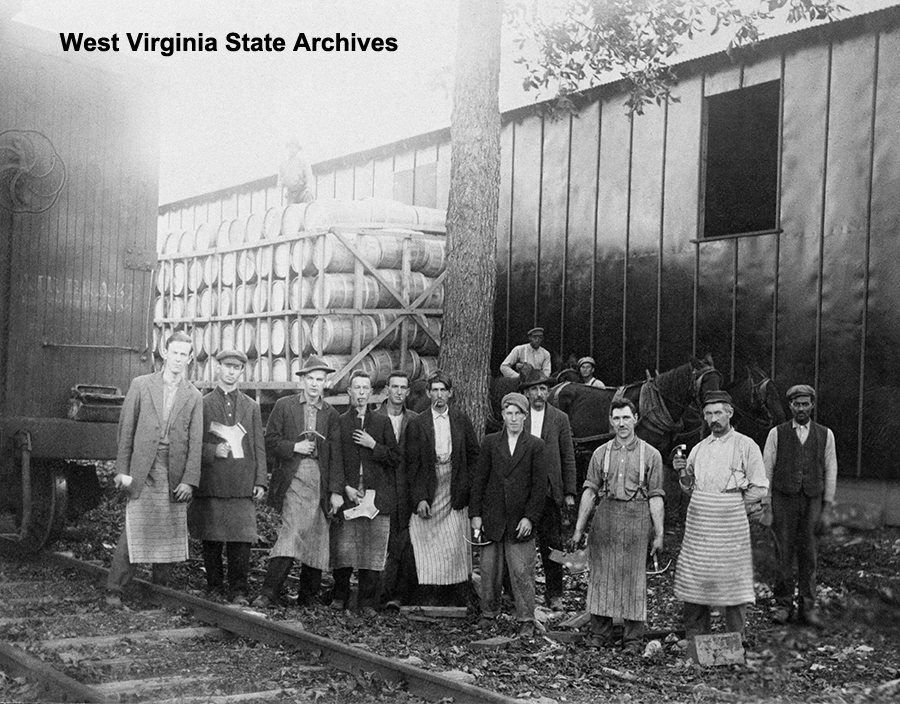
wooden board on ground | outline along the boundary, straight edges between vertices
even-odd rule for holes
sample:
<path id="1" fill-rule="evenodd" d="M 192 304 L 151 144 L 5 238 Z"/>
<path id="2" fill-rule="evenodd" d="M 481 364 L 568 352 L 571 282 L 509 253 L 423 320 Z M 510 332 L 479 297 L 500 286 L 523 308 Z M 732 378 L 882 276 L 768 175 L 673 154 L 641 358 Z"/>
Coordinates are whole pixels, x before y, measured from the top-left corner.
<path id="1" fill-rule="evenodd" d="M 501 636 L 498 636 L 470 642 L 469 647 L 476 650 L 498 650 L 504 648 L 509 644 L 513 642 L 514 639 Z"/>
<path id="2" fill-rule="evenodd" d="M 744 663 L 744 650 L 739 633 L 727 633 L 700 635 L 694 637 L 692 655 L 699 664 L 705 666 L 714 666 Z"/>
<path id="3" fill-rule="evenodd" d="M 571 617 L 558 624 L 559 628 L 568 628 L 575 629 L 586 625 L 590 620 L 590 612 L 584 612 L 584 613 Z"/>
<path id="4" fill-rule="evenodd" d="M 544 635 L 554 641 L 568 643 L 581 643 L 585 637 L 583 633 L 572 631 L 547 631 Z"/>
<path id="5" fill-rule="evenodd" d="M 423 606 L 416 606 L 401 606 L 401 613 L 407 616 L 424 616 L 432 618 L 467 618 L 467 607 Z"/>

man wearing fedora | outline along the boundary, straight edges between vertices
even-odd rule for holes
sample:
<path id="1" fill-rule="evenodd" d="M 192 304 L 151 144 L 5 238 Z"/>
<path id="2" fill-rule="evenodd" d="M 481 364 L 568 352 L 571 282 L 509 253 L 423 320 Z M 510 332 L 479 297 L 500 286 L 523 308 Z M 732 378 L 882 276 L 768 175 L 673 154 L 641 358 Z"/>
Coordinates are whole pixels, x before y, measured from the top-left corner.
<path id="1" fill-rule="evenodd" d="M 577 365 L 581 381 L 585 385 L 597 388 L 606 388 L 605 384 L 594 376 L 596 364 L 594 358 L 590 356 L 585 356 L 578 360 Z"/>
<path id="2" fill-rule="evenodd" d="M 320 590 L 322 571 L 329 568 L 329 521 L 343 505 L 344 480 L 340 438 L 339 414 L 323 399 L 326 375 L 335 371 L 317 357 L 311 354 L 297 374 L 300 378 L 301 392 L 281 399 L 276 402 L 268 421 L 265 434 L 266 451 L 275 462 L 267 504 L 281 511 L 282 523 L 275 546 L 271 549 L 267 572 L 260 595 L 253 602 L 254 607 L 265 608 L 277 600 L 295 558 L 302 564 L 297 602 L 301 606 L 311 604 Z"/>
<path id="3" fill-rule="evenodd" d="M 546 604 L 555 611 L 563 610 L 563 574 L 562 565 L 549 559 L 552 549 L 561 550 L 563 546 L 562 533 L 562 509 L 564 504 L 569 511 L 575 507 L 576 481 L 576 469 L 573 440 L 568 415 L 547 403 L 549 392 L 549 378 L 539 370 L 531 370 L 521 381 L 519 387 L 529 402 L 529 407 L 525 420 L 525 432 L 543 440 L 545 447 L 543 461 L 547 477 L 546 496 L 540 518 L 536 525 L 537 541 L 545 575 Z"/>
<path id="4" fill-rule="evenodd" d="M 509 572 L 520 637 L 532 637 L 534 633 L 535 584 L 534 575 L 534 529 L 543 511 L 546 498 L 547 484 L 543 441 L 523 430 L 529 410 L 528 400 L 520 393 L 509 393 L 502 398 L 501 407 L 504 428 L 500 432 L 487 435 L 482 442 L 477 469 L 473 476 L 470 509 L 470 523 L 475 535 L 482 533 L 488 544 L 481 549 L 482 588 L 481 603 L 483 626 L 490 627 L 499 612 L 499 602 L 505 565 Z"/>
<path id="5" fill-rule="evenodd" d="M 502 375 L 508 378 L 518 378 L 521 373 L 530 369 L 536 369 L 543 372 L 545 376 L 549 377 L 551 373 L 551 357 L 549 351 L 542 347 L 544 332 L 543 327 L 535 327 L 528 331 L 529 342 L 514 347 L 501 364 L 500 369 Z"/>
<path id="6" fill-rule="evenodd" d="M 763 460 L 770 481 L 774 532 L 779 561 L 779 574 L 774 591 L 777 608 L 772 620 L 782 625 L 794 617 L 794 589 L 799 586 L 799 619 L 808 625 L 822 627 L 822 621 L 815 608 L 817 553 L 817 534 L 830 525 L 838 469 L 834 433 L 811 419 L 816 399 L 816 392 L 810 385 L 800 384 L 788 388 L 787 394 L 793 419 L 770 430 L 764 450 Z M 799 585 L 794 572 L 795 562 L 799 573 Z"/>
<path id="7" fill-rule="evenodd" d="M 755 602 L 749 519 L 762 521 L 766 515 L 769 483 L 759 447 L 752 439 L 734 430 L 730 425 L 733 409 L 731 397 L 726 391 L 710 391 L 703 400 L 703 414 L 712 434 L 692 448 L 688 458 L 676 457 L 673 461 L 682 489 L 691 496 L 687 512 L 684 537 L 675 575 L 675 596 L 684 602 L 684 623 L 687 638 L 710 633 L 710 606 L 717 607 L 724 612 L 726 631 L 740 633 L 743 639 L 746 604 Z"/>
<path id="8" fill-rule="evenodd" d="M 259 404 L 238 389 L 238 382 L 248 359 L 241 350 L 227 349 L 217 353 L 217 383 L 215 388 L 203 398 L 203 439 L 200 480 L 188 510 L 188 525 L 192 536 L 201 540 L 208 593 L 222 593 L 224 589 L 223 547 L 227 554 L 229 600 L 238 605 L 247 605 L 251 547 L 257 541 L 255 500 L 262 500 L 267 484 L 267 472 L 263 429 Z"/>

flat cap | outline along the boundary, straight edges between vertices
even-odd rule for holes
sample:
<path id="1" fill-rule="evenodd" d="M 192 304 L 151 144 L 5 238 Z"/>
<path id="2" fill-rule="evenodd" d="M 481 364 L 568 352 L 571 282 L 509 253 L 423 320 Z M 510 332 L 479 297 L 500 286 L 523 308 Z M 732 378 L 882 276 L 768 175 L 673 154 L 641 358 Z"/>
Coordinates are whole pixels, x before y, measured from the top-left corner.
<path id="1" fill-rule="evenodd" d="M 501 403 L 501 410 L 506 408 L 507 405 L 513 405 L 526 414 L 529 412 L 529 403 L 525 396 L 519 393 L 511 392 L 504 396 Z"/>
<path id="2" fill-rule="evenodd" d="M 314 371 L 323 371 L 327 373 L 333 373 L 335 370 L 325 363 L 322 359 L 315 355 L 310 355 L 306 360 L 300 370 L 296 372 L 296 376 L 303 376 Z"/>
<path id="3" fill-rule="evenodd" d="M 533 334 L 539 334 L 543 335 L 544 333 L 544 328 L 542 327 L 535 327 L 531 329 L 527 333 L 529 337 Z"/>
<path id="4" fill-rule="evenodd" d="M 595 367 L 596 367 L 596 363 L 593 357 L 589 356 L 585 356 L 578 360 L 577 365 L 579 367 L 583 364 L 588 363 Z"/>
<path id="5" fill-rule="evenodd" d="M 797 397 L 804 396 L 809 396 L 814 402 L 816 397 L 816 392 L 810 385 L 804 384 L 800 384 L 790 387 L 786 393 L 787 400 L 792 400 Z"/>
<path id="6" fill-rule="evenodd" d="M 728 392 L 721 390 L 715 390 L 707 393 L 703 401 L 703 406 L 718 403 L 726 403 L 733 406 L 732 398 Z"/>
<path id="7" fill-rule="evenodd" d="M 549 378 L 543 374 L 542 370 L 536 369 L 532 369 L 525 377 L 521 378 L 520 377 L 519 390 L 524 390 L 530 387 L 542 384 L 549 384 Z"/>
<path id="8" fill-rule="evenodd" d="M 248 359 L 245 353 L 236 349 L 223 349 L 216 356 L 216 360 L 220 363 L 228 359 L 233 359 L 239 361 L 243 364 L 248 364 Z"/>

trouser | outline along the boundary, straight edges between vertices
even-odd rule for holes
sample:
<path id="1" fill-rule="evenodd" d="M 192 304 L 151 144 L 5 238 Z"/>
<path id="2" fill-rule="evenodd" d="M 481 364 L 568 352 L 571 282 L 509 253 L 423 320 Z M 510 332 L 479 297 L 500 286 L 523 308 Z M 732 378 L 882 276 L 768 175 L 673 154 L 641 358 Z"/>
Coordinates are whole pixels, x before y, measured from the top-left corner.
<path id="1" fill-rule="evenodd" d="M 233 542 L 207 541 L 203 540 L 202 545 L 202 552 L 206 574 L 207 586 L 209 590 L 221 590 L 224 586 L 224 572 L 222 556 L 224 547 L 227 556 L 228 570 L 228 584 L 231 595 L 238 594 L 246 594 L 248 589 L 248 578 L 250 566 L 251 544 L 246 542 Z"/>
<path id="2" fill-rule="evenodd" d="M 685 602 L 684 606 L 683 615 L 686 639 L 698 635 L 710 634 L 711 630 L 710 606 Z M 740 634 L 743 640 L 746 605 L 742 604 L 722 607 L 717 607 L 724 615 L 726 632 L 735 632 Z"/>
<path id="3" fill-rule="evenodd" d="M 390 516 L 391 523 L 386 562 L 383 574 L 383 589 L 382 602 L 396 600 L 404 604 L 410 603 L 415 592 L 418 583 L 416 573 L 414 551 L 409 536 L 408 520 L 403 525 L 398 514 L 394 513 Z"/>
<path id="4" fill-rule="evenodd" d="M 270 558 L 264 582 L 260 593 L 273 601 L 279 599 L 285 581 L 293 564 L 293 558 L 281 556 Z M 310 603 L 319 593 L 321 586 L 322 570 L 310 566 L 302 563 L 299 580 L 298 595 L 298 604 Z"/>
<path id="5" fill-rule="evenodd" d="M 481 554 L 482 596 L 481 610 L 484 616 L 490 618 L 496 617 L 499 613 L 504 569 L 505 564 L 509 573 L 515 605 L 517 621 L 534 621 L 535 588 L 534 575 L 535 552 L 534 539 L 523 542 L 517 542 L 508 538 L 502 540 L 483 546 Z"/>
<path id="6" fill-rule="evenodd" d="M 359 588 L 357 602 L 357 607 L 362 608 L 367 606 L 374 607 L 378 605 L 378 590 L 382 572 L 365 569 L 358 569 Z M 349 600 L 351 591 L 350 583 L 353 567 L 344 567 L 333 570 L 334 584 L 333 598 L 342 601 L 346 604 Z"/>
<path id="7" fill-rule="evenodd" d="M 559 563 L 549 559 L 551 550 L 562 550 L 562 532 L 560 508 L 555 502 L 552 497 L 548 496 L 545 503 L 543 512 L 535 528 L 538 548 L 545 576 L 546 595 L 548 599 L 563 595 L 563 566 Z"/>
<path id="8" fill-rule="evenodd" d="M 591 618 L 590 627 L 591 633 L 605 640 L 611 641 L 613 636 L 613 625 L 614 619 L 611 617 L 591 614 Z M 632 620 L 625 619 L 623 622 L 624 626 L 623 641 L 624 646 L 634 643 L 641 643 L 644 633 L 645 625 L 644 621 Z"/>
<path id="9" fill-rule="evenodd" d="M 107 591 L 121 593 L 133 578 L 136 570 L 136 564 L 131 563 L 128 546 L 126 530 L 123 528 L 111 561 L 107 582 Z M 167 587 L 171 581 L 172 563 L 154 563 L 152 567 L 151 582 Z"/>
<path id="10" fill-rule="evenodd" d="M 774 590 L 775 601 L 781 606 L 792 608 L 796 584 L 801 610 L 813 608 L 815 603 L 817 559 L 817 542 L 816 529 L 822 513 L 822 496 L 809 497 L 802 493 L 788 494 L 772 490 L 773 529 L 778 555 L 778 576 Z M 796 561 L 799 582 L 795 578 L 794 565 Z"/>

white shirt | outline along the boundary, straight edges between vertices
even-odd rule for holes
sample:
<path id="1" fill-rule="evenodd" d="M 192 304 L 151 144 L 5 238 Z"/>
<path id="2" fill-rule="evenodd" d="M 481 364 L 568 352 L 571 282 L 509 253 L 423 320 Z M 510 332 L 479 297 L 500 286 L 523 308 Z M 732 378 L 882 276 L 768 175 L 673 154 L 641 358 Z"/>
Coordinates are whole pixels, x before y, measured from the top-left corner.
<path id="1" fill-rule="evenodd" d="M 393 414 L 388 414 L 388 417 L 393 427 L 395 438 L 399 443 L 401 433 L 403 414 L 391 415 Z"/>
<path id="2" fill-rule="evenodd" d="M 717 437 L 711 434 L 692 449 L 687 462 L 689 468 L 693 469 L 694 481 L 694 488 L 701 491 L 720 493 L 737 490 L 742 491 L 746 500 L 752 502 L 763 498 L 768 495 L 769 482 L 758 445 L 750 438 L 731 428 L 723 437 Z M 732 464 L 736 459 L 737 471 L 732 472 Z"/>
<path id="3" fill-rule="evenodd" d="M 541 437 L 542 429 L 546 411 L 546 406 L 539 411 L 533 408 L 530 409 L 531 425 L 530 431 L 532 435 L 539 438 Z"/>
<path id="4" fill-rule="evenodd" d="M 833 502 L 835 497 L 837 473 L 838 469 L 834 433 L 826 427 L 826 444 L 824 456 L 825 468 L 823 502 Z M 777 446 L 778 436 L 777 427 L 771 429 L 767 437 L 763 457 L 767 477 L 771 482 L 777 458 Z M 801 444 L 805 444 L 809 434 L 810 424 L 801 425 L 792 419 L 792 425 Z"/>
<path id="5" fill-rule="evenodd" d="M 442 413 L 438 412 L 432 407 L 432 413 L 435 431 L 435 452 L 439 462 L 449 462 L 452 451 L 452 443 L 449 419 L 449 408 Z"/>
<path id="6" fill-rule="evenodd" d="M 519 378 L 519 373 L 514 368 L 516 363 L 521 362 L 528 362 L 533 368 L 541 371 L 544 375 L 549 377 L 551 372 L 551 357 L 549 351 L 542 347 L 534 349 L 530 343 L 515 346 L 501 364 L 500 370 L 503 375 L 510 378 Z"/>
<path id="7" fill-rule="evenodd" d="M 508 433 L 507 432 L 508 445 L 509 447 L 510 455 L 514 454 L 519 435 L 514 436 Z"/>

